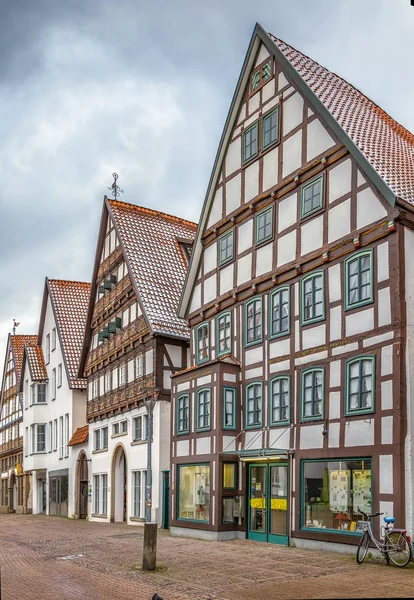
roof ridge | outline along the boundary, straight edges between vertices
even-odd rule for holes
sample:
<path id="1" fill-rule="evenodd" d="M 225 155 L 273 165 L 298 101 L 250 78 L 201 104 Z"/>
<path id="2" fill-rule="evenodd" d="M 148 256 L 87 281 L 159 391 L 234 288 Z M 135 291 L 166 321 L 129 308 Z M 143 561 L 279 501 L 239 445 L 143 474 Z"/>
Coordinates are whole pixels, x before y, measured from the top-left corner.
<path id="1" fill-rule="evenodd" d="M 117 206 L 120 208 L 123 206 L 127 207 L 131 207 L 140 211 L 150 213 L 156 215 L 165 217 L 174 221 L 178 221 L 179 222 L 189 224 L 187 225 L 198 227 L 198 224 L 189 220 L 154 209 L 138 205 L 131 203 L 121 201 L 108 198 L 108 202 L 112 205 Z"/>
<path id="2" fill-rule="evenodd" d="M 48 278 L 48 282 L 67 283 L 72 283 L 77 284 L 86 285 L 90 286 L 91 284 L 90 282 L 78 281 L 74 280 L 60 279 Z"/>
<path id="3" fill-rule="evenodd" d="M 269 32 L 268 31 L 269 36 L 278 42 L 282 43 L 288 48 L 300 54 L 305 58 L 326 71 L 328 73 L 335 76 L 339 80 L 354 90 L 372 104 L 374 108 L 389 120 L 389 126 L 396 130 L 401 129 L 397 133 L 404 135 L 406 139 L 414 144 L 414 134 L 397 120 L 395 119 L 378 104 L 356 86 L 343 77 L 332 71 L 317 61 L 300 50 Z M 289 63 L 290 61 L 288 57 Z"/>

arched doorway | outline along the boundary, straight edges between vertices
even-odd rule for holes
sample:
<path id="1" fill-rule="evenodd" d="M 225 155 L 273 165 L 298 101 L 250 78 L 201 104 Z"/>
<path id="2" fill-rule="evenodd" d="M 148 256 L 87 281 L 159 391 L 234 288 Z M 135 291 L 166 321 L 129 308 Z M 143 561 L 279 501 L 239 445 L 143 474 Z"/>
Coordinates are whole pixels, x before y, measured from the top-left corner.
<path id="1" fill-rule="evenodd" d="M 111 473 L 111 522 L 122 522 L 127 520 L 127 467 L 125 450 L 122 444 L 119 444 L 114 450 Z"/>
<path id="2" fill-rule="evenodd" d="M 88 514 L 88 489 L 89 485 L 88 472 L 88 463 L 85 452 L 81 451 L 77 460 L 76 492 L 76 514 L 78 518 L 83 519 L 87 518 Z"/>

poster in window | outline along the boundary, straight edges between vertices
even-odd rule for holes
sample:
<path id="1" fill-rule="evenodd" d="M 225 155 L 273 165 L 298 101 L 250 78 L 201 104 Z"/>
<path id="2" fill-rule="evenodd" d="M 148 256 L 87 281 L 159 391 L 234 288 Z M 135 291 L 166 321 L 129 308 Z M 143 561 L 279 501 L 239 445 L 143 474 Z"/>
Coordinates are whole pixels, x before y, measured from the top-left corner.
<path id="1" fill-rule="evenodd" d="M 350 488 L 350 472 L 347 470 L 338 470 L 336 471 L 330 471 L 329 486 L 329 496 L 330 510 L 333 512 L 348 512 L 349 508 Z"/>
<path id="2" fill-rule="evenodd" d="M 355 470 L 353 473 L 353 502 L 354 512 L 358 512 L 358 509 L 366 513 L 371 513 L 371 470 Z"/>

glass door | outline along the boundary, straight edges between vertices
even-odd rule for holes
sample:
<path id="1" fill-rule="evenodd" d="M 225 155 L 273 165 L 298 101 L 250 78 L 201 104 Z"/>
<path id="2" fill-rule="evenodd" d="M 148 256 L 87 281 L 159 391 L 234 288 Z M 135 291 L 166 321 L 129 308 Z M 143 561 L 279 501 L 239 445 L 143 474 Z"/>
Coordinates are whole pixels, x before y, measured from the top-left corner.
<path id="1" fill-rule="evenodd" d="M 268 541 L 281 544 L 288 544 L 288 465 L 269 465 L 270 475 L 270 483 L 269 522 L 269 532 Z"/>
<path id="2" fill-rule="evenodd" d="M 267 541 L 267 520 L 266 516 L 267 486 L 267 466 L 263 465 L 257 466 L 251 464 L 249 476 L 249 493 L 248 538 L 259 541 Z"/>
<path id="3" fill-rule="evenodd" d="M 288 529 L 289 507 L 288 496 L 289 491 L 288 484 L 288 464 L 277 464 L 257 465 L 251 464 L 249 470 L 248 499 L 248 538 L 254 540 L 288 545 Z"/>

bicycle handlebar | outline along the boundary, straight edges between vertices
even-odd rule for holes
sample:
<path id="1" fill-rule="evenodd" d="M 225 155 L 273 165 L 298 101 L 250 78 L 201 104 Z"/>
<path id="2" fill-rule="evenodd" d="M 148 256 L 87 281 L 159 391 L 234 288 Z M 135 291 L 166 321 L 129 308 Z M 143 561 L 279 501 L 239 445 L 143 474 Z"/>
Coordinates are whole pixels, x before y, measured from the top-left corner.
<path id="1" fill-rule="evenodd" d="M 363 515 L 369 519 L 386 514 L 382 512 L 380 512 L 373 514 L 368 514 L 364 512 L 358 508 L 357 507 L 357 511 L 361 513 Z"/>

